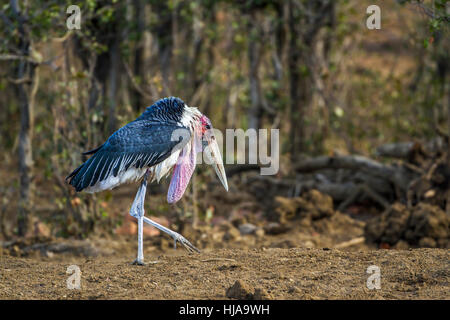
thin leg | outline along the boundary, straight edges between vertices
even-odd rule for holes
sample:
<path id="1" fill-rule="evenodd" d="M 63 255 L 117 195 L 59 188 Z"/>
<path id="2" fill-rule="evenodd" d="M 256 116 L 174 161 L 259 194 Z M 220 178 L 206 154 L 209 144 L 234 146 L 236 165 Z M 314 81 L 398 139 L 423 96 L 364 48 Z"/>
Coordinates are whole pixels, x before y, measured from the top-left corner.
<path id="1" fill-rule="evenodd" d="M 138 252 L 136 262 L 138 264 L 144 264 L 143 247 L 143 216 L 140 216 L 138 219 Z"/>
<path id="2" fill-rule="evenodd" d="M 139 188 L 134 201 L 131 207 L 130 211 L 130 215 L 131 215 L 137 218 L 138 226 L 138 250 L 137 257 L 133 264 L 144 265 L 143 246 L 143 231 L 144 207 L 144 203 L 146 192 L 148 173 L 147 171 Z"/>

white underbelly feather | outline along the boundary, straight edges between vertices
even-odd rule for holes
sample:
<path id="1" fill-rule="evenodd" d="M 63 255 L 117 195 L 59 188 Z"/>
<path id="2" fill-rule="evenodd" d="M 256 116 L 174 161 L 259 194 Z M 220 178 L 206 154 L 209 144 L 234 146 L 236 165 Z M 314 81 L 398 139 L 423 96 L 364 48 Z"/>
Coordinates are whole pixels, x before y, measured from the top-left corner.
<path id="1" fill-rule="evenodd" d="M 157 182 L 158 182 L 170 172 L 170 171 L 176 163 L 179 157 L 180 150 L 176 150 L 178 151 L 173 152 L 169 157 L 157 165 L 153 167 L 152 167 L 154 175 L 154 181 L 156 178 Z"/>
<path id="2" fill-rule="evenodd" d="M 161 179 L 168 175 L 170 171 L 176 163 L 179 157 L 180 149 L 171 154 L 168 158 L 156 165 L 150 168 L 146 167 L 140 168 L 131 167 L 126 170 L 120 171 L 116 176 L 110 175 L 108 178 L 98 182 L 92 186 L 87 187 L 84 191 L 88 193 L 93 193 L 102 191 L 106 190 L 110 190 L 122 184 L 135 182 L 141 179 L 144 175 L 147 169 L 149 169 L 152 177 L 151 183 L 156 180 L 159 183 Z"/>
<path id="3" fill-rule="evenodd" d="M 90 193 L 98 192 L 112 189 L 122 184 L 134 182 L 140 180 L 144 175 L 147 169 L 148 168 L 136 168 L 132 167 L 125 171 L 119 172 L 117 176 L 110 175 L 107 179 L 98 182 L 92 186 L 89 187 L 84 190 L 85 192 Z"/>

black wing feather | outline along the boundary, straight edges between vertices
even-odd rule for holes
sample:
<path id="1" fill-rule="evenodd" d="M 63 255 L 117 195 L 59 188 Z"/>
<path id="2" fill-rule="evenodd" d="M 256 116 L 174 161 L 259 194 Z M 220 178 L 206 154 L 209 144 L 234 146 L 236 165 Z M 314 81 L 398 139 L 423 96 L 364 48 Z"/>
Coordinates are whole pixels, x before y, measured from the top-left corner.
<path id="1" fill-rule="evenodd" d="M 70 179 L 69 183 L 75 187 L 76 191 L 80 191 L 101 181 L 106 180 L 110 175 L 117 176 L 121 170 L 127 170 L 131 167 L 140 168 L 147 167 L 151 167 L 163 161 L 168 158 L 175 147 L 183 147 L 187 142 L 190 134 L 188 129 L 174 124 L 165 124 L 148 120 L 137 120 L 128 124 L 117 131 L 101 146 L 86 153 L 94 155 L 70 174 L 66 179 Z M 183 130 L 183 136 L 176 141 L 172 141 L 172 133 L 178 129 Z"/>

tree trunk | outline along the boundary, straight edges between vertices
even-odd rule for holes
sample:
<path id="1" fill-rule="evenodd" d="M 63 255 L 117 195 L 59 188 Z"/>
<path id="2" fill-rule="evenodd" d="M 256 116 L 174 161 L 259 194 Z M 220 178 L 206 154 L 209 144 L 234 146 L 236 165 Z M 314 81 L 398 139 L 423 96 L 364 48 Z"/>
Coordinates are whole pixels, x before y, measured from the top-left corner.
<path id="1" fill-rule="evenodd" d="M 163 92 L 160 92 L 164 95 L 170 95 L 170 76 L 172 68 L 172 60 L 174 41 L 171 31 L 173 26 L 172 19 L 173 18 L 171 10 L 166 2 L 156 2 L 152 3 L 151 7 L 152 11 L 156 12 L 158 17 L 158 23 L 153 26 L 152 32 L 157 40 L 158 50 L 158 61 L 162 77 Z"/>
<path id="2" fill-rule="evenodd" d="M 251 102 L 251 106 L 248 113 L 248 128 L 255 129 L 259 129 L 261 125 L 262 110 L 261 109 L 262 104 L 261 97 L 260 82 L 258 73 L 261 57 L 261 43 L 260 32 L 256 15 L 253 11 L 250 18 L 248 29 L 249 29 L 249 43 L 248 48 L 249 70 L 250 94 Z"/>
<path id="3" fill-rule="evenodd" d="M 30 198 L 32 166 L 33 165 L 32 150 L 32 143 L 33 111 L 33 107 L 24 84 L 19 84 L 17 87 L 17 92 L 19 100 L 21 117 L 20 118 L 20 127 L 18 153 L 19 159 L 20 192 L 19 194 L 18 211 L 18 236 L 25 236 L 29 228 L 29 215 L 31 203 Z M 34 74 L 34 68 L 28 62 L 20 61 L 18 69 L 18 79 L 22 79 L 25 77 L 25 73 Z M 24 70 L 29 68 L 29 73 Z"/>
<path id="4" fill-rule="evenodd" d="M 142 38 L 144 34 L 145 28 L 145 6 L 142 0 L 134 0 L 134 4 L 137 28 L 136 32 L 140 38 L 139 39 L 135 49 L 134 56 L 134 75 L 138 77 L 142 84 L 145 75 L 144 71 L 144 42 Z M 134 109 L 138 112 L 142 110 L 142 99 L 141 94 L 137 90 L 133 89 L 133 97 L 132 101 Z"/>
<path id="5" fill-rule="evenodd" d="M 19 144 L 18 148 L 19 166 L 20 188 L 18 206 L 18 214 L 17 219 L 19 236 L 25 236 L 29 230 L 31 201 L 32 179 L 31 180 L 33 162 L 32 149 L 33 113 L 34 99 L 38 86 L 37 65 L 25 59 L 21 59 L 18 64 L 16 71 L 17 78 L 16 87 L 16 93 L 19 101 L 20 111 L 20 121 Z M 17 1 L 11 0 L 11 8 L 18 23 L 19 39 L 19 50 L 22 56 L 28 58 L 32 50 L 32 45 L 30 40 L 28 27 L 25 25 L 27 18 L 23 16 Z"/>
<path id="6" fill-rule="evenodd" d="M 108 96 L 109 104 L 109 116 L 108 129 L 110 135 L 116 130 L 116 109 L 117 103 L 118 81 L 119 77 L 118 76 L 118 70 L 120 62 L 119 39 L 116 38 L 113 43 L 110 53 L 111 57 L 110 59 L 111 63 L 111 67 L 109 75 L 109 92 Z"/>
<path id="7" fill-rule="evenodd" d="M 447 108 L 447 123 L 448 129 L 447 127 L 448 132 L 448 136 L 449 138 L 447 142 L 447 166 L 450 167 L 450 75 L 447 75 L 447 78 L 449 78 L 449 82 L 448 80 L 445 87 L 446 87 L 446 93 L 444 89 L 444 99 L 446 100 Z M 447 215 L 450 216 L 450 187 L 448 191 L 447 189 L 446 211 Z"/>
<path id="8" fill-rule="evenodd" d="M 290 33 L 290 37 L 288 53 L 289 82 L 290 110 L 290 139 L 291 147 L 290 145 L 291 160 L 295 161 L 299 152 L 303 149 L 304 132 L 303 117 L 303 107 L 300 100 L 299 89 L 300 70 L 298 65 L 300 58 L 300 50 L 298 47 L 297 42 L 300 36 L 298 29 L 299 20 L 297 11 L 294 7 L 294 0 L 289 0 L 289 12 L 288 25 Z"/>

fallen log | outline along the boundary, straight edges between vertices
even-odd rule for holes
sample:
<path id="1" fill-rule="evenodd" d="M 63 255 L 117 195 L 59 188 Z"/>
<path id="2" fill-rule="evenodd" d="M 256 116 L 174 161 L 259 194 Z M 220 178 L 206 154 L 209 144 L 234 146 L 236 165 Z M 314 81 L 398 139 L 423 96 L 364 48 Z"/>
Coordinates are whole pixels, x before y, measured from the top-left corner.
<path id="1" fill-rule="evenodd" d="M 379 156 L 396 158 L 403 159 L 407 159 L 414 150 L 420 148 L 420 144 L 413 142 L 401 142 L 399 143 L 389 143 L 379 146 L 376 150 L 375 155 Z"/>
<path id="2" fill-rule="evenodd" d="M 393 184 L 397 192 L 401 193 L 399 196 L 405 197 L 409 183 L 414 179 L 418 177 L 418 173 L 411 170 L 407 167 L 400 165 L 387 165 L 363 156 L 355 155 L 349 155 L 347 156 L 321 156 L 301 161 L 300 163 L 295 166 L 295 170 L 299 173 L 309 173 L 325 169 L 349 169 L 355 171 L 361 171 L 368 175 L 383 179 Z"/>
<path id="3" fill-rule="evenodd" d="M 378 176 L 384 177 L 386 178 L 390 176 L 394 173 L 394 168 L 388 165 L 384 165 L 376 161 L 363 156 L 355 155 L 351 155 L 347 156 L 321 156 L 301 161 L 300 163 L 295 166 L 297 172 L 304 173 L 308 173 L 323 169 L 342 169 L 363 170 Z"/>
<path id="4" fill-rule="evenodd" d="M 375 154 L 376 156 L 387 157 L 391 158 L 402 159 L 410 163 L 419 164 L 426 158 L 426 154 L 421 144 L 417 142 L 400 142 L 398 143 L 390 143 L 379 146 L 376 150 Z"/>
<path id="5" fill-rule="evenodd" d="M 328 182 L 323 182 L 311 179 L 299 181 L 289 181 L 266 176 L 254 176 L 247 181 L 251 183 L 256 180 L 261 181 L 270 185 L 274 185 L 278 188 L 284 187 L 295 191 L 288 194 L 285 196 L 292 197 L 297 197 L 306 190 L 316 189 L 322 193 L 330 196 L 334 201 L 341 202 L 337 210 L 343 211 L 351 204 L 366 197 L 386 208 L 389 204 L 389 200 L 385 199 L 386 194 L 392 189 L 387 189 L 383 195 L 366 183 L 356 183 L 349 181 L 340 183 Z"/>

